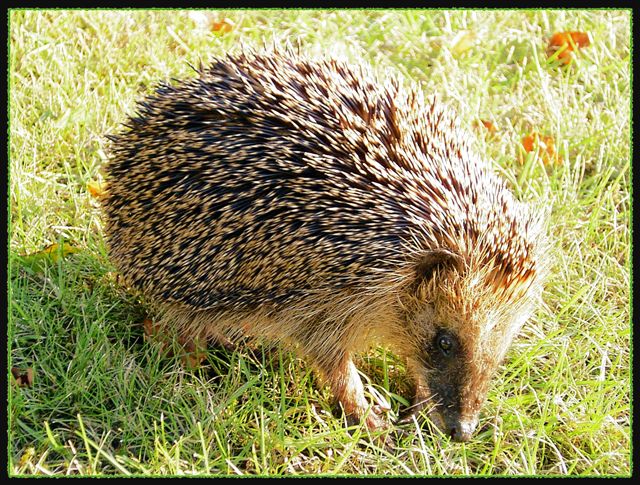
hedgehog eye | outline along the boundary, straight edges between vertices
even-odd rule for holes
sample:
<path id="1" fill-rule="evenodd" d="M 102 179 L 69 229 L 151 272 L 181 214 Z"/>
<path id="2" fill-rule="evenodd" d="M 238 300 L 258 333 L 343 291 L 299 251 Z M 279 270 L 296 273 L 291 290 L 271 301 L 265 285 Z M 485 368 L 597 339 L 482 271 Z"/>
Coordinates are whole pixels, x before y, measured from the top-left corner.
<path id="1" fill-rule="evenodd" d="M 437 339 L 437 345 L 440 350 L 445 356 L 449 355 L 453 348 L 453 342 L 450 336 L 445 334 L 441 334 Z"/>

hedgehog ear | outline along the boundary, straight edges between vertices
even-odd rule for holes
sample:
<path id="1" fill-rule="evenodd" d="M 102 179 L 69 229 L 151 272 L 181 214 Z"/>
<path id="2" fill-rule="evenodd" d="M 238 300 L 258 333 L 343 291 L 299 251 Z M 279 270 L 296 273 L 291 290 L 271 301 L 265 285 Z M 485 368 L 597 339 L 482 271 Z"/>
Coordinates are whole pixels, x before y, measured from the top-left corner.
<path id="1" fill-rule="evenodd" d="M 428 251 L 426 254 L 425 253 L 415 267 L 416 277 L 416 284 L 419 284 L 431 278 L 437 269 L 441 269 L 454 268 L 460 271 L 463 267 L 463 259 L 460 255 L 445 249 L 437 249 Z"/>

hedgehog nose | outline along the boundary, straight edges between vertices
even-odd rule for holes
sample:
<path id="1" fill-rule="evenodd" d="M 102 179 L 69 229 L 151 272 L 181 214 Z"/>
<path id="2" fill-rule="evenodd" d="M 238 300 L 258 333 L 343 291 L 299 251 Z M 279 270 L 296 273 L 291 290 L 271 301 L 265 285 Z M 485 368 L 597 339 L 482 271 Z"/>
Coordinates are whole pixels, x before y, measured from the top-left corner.
<path id="1" fill-rule="evenodd" d="M 459 442 L 464 442 L 469 441 L 475 429 L 475 425 L 471 422 L 467 422 L 459 421 L 451 426 L 449 432 L 450 435 L 453 440 Z"/>

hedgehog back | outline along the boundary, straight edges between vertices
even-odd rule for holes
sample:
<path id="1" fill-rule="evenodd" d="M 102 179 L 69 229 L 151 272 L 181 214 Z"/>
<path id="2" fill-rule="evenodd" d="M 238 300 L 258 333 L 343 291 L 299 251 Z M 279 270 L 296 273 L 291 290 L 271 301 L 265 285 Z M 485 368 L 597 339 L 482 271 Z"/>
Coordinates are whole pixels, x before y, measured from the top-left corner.
<path id="1" fill-rule="evenodd" d="M 367 68 L 330 60 L 310 61 L 283 52 L 271 55 L 242 54 L 215 61 L 191 80 L 162 85 L 139 105 L 137 116 L 130 118 L 127 130 L 113 138 L 113 156 L 105 168 L 109 189 L 105 202 L 106 229 L 112 260 L 134 286 L 153 296 L 197 308 L 285 302 L 313 288 L 356 286 L 374 272 L 390 270 L 406 257 L 404 243 L 419 231 L 436 246 L 448 237 L 454 239 L 456 230 L 480 231 L 464 222 L 469 210 L 463 203 L 478 202 L 477 179 L 500 194 L 502 185 L 492 176 L 484 175 L 482 162 L 465 163 L 466 142 L 444 113 L 412 91 L 404 90 L 395 79 L 381 85 Z"/>

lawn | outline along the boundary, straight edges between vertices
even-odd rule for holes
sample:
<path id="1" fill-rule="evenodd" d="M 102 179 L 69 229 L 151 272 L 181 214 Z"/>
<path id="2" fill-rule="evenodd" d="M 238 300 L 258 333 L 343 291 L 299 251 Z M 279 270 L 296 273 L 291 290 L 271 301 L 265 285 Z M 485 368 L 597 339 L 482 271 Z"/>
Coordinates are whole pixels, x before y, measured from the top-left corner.
<path id="1" fill-rule="evenodd" d="M 631 470 L 630 178 L 630 68 L 631 15 L 629 10 L 455 10 L 236 10 L 208 12 L 173 10 L 11 10 L 9 14 L 9 201 L 8 362 L 8 393 L 8 472 L 13 475 L 395 475 L 629 475 Z M 287 349 L 244 348 L 233 352 L 212 347 L 199 369 L 189 369 L 144 338 L 145 305 L 123 286 L 108 259 L 97 200 L 92 194 L 110 150 L 106 135 L 117 133 L 138 99 L 162 80 L 194 76 L 191 66 L 242 47 L 288 42 L 313 56 L 329 53 L 370 63 L 381 77 L 391 71 L 419 83 L 426 94 L 436 93 L 460 115 L 461 123 L 474 137 L 474 148 L 491 160 L 519 198 L 551 207 L 549 225 L 554 261 L 541 306 L 517 338 L 493 383 L 473 440 L 458 444 L 432 430 L 428 422 L 397 438 L 394 448 L 384 448 L 360 426 L 348 427 L 327 390 L 303 361 Z M 384 349 L 373 349 L 358 362 L 369 390 L 387 396 L 395 416 L 408 402 L 404 364 Z M 586 32 L 590 45 L 572 42 L 570 50 L 551 54 L 546 49 L 554 32 Z"/>

